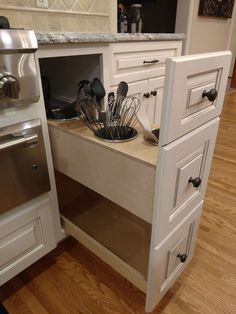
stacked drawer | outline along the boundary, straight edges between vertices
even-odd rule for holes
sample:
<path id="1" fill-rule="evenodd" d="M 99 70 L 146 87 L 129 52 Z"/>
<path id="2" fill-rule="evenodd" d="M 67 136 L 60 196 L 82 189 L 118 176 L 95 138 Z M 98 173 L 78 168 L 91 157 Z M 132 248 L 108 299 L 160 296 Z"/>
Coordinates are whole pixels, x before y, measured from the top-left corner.
<path id="1" fill-rule="evenodd" d="M 0 286 L 24 269 L 56 247 L 56 242 L 54 234 L 52 217 L 51 216 L 51 212 L 48 194 L 45 194 L 27 203 L 27 205 L 19 206 L 15 212 L 8 212 L 8 215 L 2 215 L 0 225 Z"/>
<path id="2" fill-rule="evenodd" d="M 125 80 L 129 85 L 129 91 L 128 95 L 135 96 L 139 98 L 144 109 L 148 115 L 151 123 L 160 125 L 160 121 L 162 100 L 164 81 L 166 58 L 176 56 L 181 54 L 181 41 L 165 41 L 163 42 L 147 42 L 115 44 L 111 44 L 109 48 L 110 50 L 110 62 L 111 66 L 110 73 L 110 87 L 111 91 L 116 91 L 119 82 Z"/>
<path id="3" fill-rule="evenodd" d="M 152 235 L 150 255 L 146 310 L 150 312 L 172 284 L 191 259 L 193 252 L 209 173 L 219 124 L 219 114 L 221 113 L 228 75 L 231 57 L 231 52 L 218 52 L 200 55 L 171 58 L 167 62 L 163 107 L 157 169 L 155 201 L 153 213 Z"/>

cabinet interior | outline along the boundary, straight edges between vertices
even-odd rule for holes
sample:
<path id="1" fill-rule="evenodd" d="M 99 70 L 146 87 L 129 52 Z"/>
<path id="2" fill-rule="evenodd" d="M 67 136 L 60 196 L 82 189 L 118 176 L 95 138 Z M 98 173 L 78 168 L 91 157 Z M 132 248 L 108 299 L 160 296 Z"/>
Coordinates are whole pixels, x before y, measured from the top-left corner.
<path id="1" fill-rule="evenodd" d="M 77 87 L 78 83 L 82 80 L 92 80 L 96 77 L 102 80 L 102 69 L 101 54 L 93 54 L 89 55 L 70 56 L 43 58 L 39 59 L 39 61 L 41 76 L 47 76 L 50 82 L 51 98 L 68 101 L 69 102 L 73 101 L 76 97 L 77 93 Z"/>
<path id="2" fill-rule="evenodd" d="M 147 277 L 148 263 L 151 232 L 151 225 L 133 214 L 104 197 L 57 171 L 56 172 L 56 182 L 58 194 L 60 213 L 64 217 L 88 234 L 92 238 L 101 244 L 133 268 L 146 279 Z"/>

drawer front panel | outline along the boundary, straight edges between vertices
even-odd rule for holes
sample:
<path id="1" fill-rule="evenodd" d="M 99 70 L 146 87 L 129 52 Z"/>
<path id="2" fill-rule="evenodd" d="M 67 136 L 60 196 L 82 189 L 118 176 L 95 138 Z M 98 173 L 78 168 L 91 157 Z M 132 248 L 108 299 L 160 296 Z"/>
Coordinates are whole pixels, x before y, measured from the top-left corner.
<path id="1" fill-rule="evenodd" d="M 231 52 L 219 52 L 185 56 L 168 59 L 167 64 L 165 82 L 163 104 L 163 110 L 161 119 L 162 133 L 160 140 L 160 145 L 165 145 L 184 135 L 216 117 L 221 113 L 226 88 L 231 58 Z"/>
<path id="2" fill-rule="evenodd" d="M 148 287 L 147 292 L 146 311 L 151 312 L 157 304 L 187 265 L 191 259 L 193 255 L 198 229 L 202 206 L 203 202 L 200 202 L 178 227 L 178 228 L 173 231 L 165 242 L 151 249 L 151 252 L 149 266 Z"/>
<path id="3" fill-rule="evenodd" d="M 192 77 L 189 77 L 188 82 L 188 93 L 185 111 L 183 115 L 183 119 L 189 117 L 195 113 L 195 112 L 199 112 L 201 115 L 201 111 L 212 106 L 214 106 L 214 103 L 208 100 L 207 97 L 202 97 L 204 91 L 209 91 L 215 88 L 215 89 L 219 88 L 217 83 L 219 80 L 220 75 L 219 71 L 213 71 L 212 73 L 208 74 L 204 74 Z"/>
<path id="4" fill-rule="evenodd" d="M 54 248 L 55 248 L 56 244 L 48 198 L 46 194 L 27 203 L 27 205 L 21 206 L 16 212 L 6 216 L 2 216 L 0 224 L 0 285 L 1 285 L 40 258 Z"/>
<path id="5" fill-rule="evenodd" d="M 4 269 L 10 264 L 15 262 L 20 259 L 23 255 L 27 254 L 29 251 L 40 247 L 40 245 L 43 245 L 43 238 L 40 229 L 40 220 L 36 218 L 36 220 L 26 225 L 19 228 L 19 229 L 4 237 L 0 241 L 0 272 Z"/>
<path id="6" fill-rule="evenodd" d="M 111 85 L 117 85 L 120 81 L 124 80 L 128 82 L 132 82 L 140 80 L 147 79 L 151 77 L 163 76 L 165 72 L 165 62 L 168 57 L 180 55 L 181 42 L 162 42 L 150 43 L 146 42 L 144 43 L 132 43 L 114 44 L 110 45 L 110 49 L 111 71 L 110 77 Z"/>
<path id="7" fill-rule="evenodd" d="M 162 222 L 154 232 L 154 244 L 156 245 L 164 239 L 204 197 L 214 149 L 219 122 L 219 117 L 215 119 L 184 136 L 180 139 L 166 146 L 159 149 L 159 157 L 157 173 L 158 177 L 156 184 L 156 199 L 154 207 L 154 213 L 153 222 L 158 221 Z"/>

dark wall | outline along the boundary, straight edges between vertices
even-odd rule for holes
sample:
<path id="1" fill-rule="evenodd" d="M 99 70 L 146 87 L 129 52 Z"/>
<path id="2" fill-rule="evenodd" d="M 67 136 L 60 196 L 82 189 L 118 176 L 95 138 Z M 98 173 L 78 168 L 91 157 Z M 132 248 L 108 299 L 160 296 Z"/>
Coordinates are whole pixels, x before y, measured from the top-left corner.
<path id="1" fill-rule="evenodd" d="M 141 3 L 143 6 L 143 21 L 144 25 L 143 28 L 143 32 L 150 33 L 175 33 L 175 24 L 176 14 L 177 0 L 145 0 L 141 1 L 129 0 L 122 0 L 117 2 L 124 4 L 128 12 L 131 4 L 134 3 Z M 129 13 L 128 16 L 129 18 Z"/>

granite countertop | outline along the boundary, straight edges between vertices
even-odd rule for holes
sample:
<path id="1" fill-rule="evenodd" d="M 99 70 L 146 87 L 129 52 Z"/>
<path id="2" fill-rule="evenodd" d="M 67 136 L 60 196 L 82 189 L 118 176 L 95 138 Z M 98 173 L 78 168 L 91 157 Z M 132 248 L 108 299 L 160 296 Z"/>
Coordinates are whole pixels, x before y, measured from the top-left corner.
<path id="1" fill-rule="evenodd" d="M 152 33 L 144 34 L 138 33 L 134 34 L 112 33 L 90 33 L 68 32 L 36 32 L 36 35 L 39 45 L 44 44 L 52 44 L 75 43 L 103 43 L 119 42 L 142 41 L 157 41 L 178 40 L 182 40 L 186 38 L 186 34 L 168 33 Z"/>

